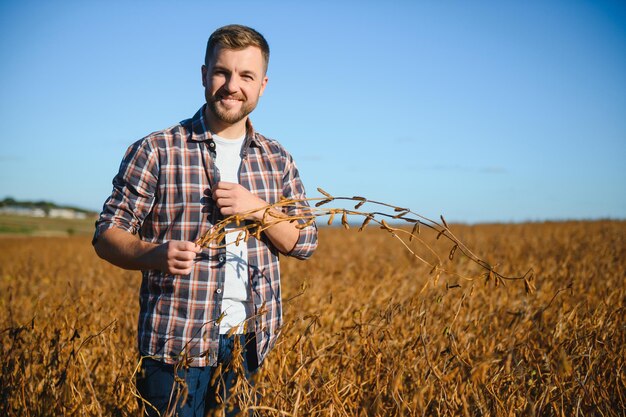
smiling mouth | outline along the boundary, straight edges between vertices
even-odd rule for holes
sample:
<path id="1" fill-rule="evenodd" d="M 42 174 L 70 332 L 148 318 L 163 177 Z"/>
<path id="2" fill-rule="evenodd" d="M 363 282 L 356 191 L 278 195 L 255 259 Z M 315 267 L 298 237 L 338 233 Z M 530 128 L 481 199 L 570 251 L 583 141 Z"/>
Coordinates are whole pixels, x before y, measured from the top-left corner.
<path id="1" fill-rule="evenodd" d="M 233 97 L 221 97 L 216 100 L 216 101 L 228 107 L 236 105 L 238 103 L 242 102 L 243 100 Z"/>
<path id="2" fill-rule="evenodd" d="M 237 101 L 242 101 L 244 100 L 240 97 L 234 96 L 218 96 L 216 100 L 217 101 L 228 101 L 232 102 Z"/>

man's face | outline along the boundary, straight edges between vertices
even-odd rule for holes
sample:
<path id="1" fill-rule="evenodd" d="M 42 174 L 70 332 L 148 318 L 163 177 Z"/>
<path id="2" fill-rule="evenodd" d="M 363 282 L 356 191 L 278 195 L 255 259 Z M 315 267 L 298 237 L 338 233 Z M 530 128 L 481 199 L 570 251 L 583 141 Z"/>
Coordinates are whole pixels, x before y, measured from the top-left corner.
<path id="1" fill-rule="evenodd" d="M 220 124 L 222 128 L 233 125 L 245 119 L 256 107 L 259 98 L 263 93 L 268 79 L 265 75 L 264 62 L 261 49 L 251 46 L 244 49 L 236 50 L 221 48 L 217 47 L 210 62 L 202 68 L 202 76 L 206 99 L 209 111 L 208 117 L 210 121 Z"/>

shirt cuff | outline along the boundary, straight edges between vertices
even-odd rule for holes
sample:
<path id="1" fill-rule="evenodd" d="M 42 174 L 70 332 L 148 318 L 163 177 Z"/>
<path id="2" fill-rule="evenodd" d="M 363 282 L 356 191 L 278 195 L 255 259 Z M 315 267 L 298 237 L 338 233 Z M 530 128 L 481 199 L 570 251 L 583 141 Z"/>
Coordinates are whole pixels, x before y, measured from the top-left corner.
<path id="1" fill-rule="evenodd" d="M 295 258 L 304 260 L 310 258 L 317 247 L 317 228 L 315 224 L 311 225 L 300 230 L 298 241 L 294 247 L 287 255 Z"/>
<path id="2" fill-rule="evenodd" d="M 95 231 L 92 240 L 92 245 L 96 244 L 98 238 L 106 231 L 114 227 L 118 228 L 134 235 L 136 232 L 132 226 L 113 222 L 114 221 L 109 221 L 97 220 L 95 224 Z"/>

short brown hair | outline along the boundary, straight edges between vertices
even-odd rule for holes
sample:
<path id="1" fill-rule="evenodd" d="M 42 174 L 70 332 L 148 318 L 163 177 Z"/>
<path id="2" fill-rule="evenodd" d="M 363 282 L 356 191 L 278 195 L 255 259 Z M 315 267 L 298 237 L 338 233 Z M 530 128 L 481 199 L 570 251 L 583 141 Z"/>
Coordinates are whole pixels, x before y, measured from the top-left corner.
<path id="1" fill-rule="evenodd" d="M 216 47 L 220 47 L 234 50 L 238 50 L 253 46 L 260 48 L 264 61 L 265 72 L 268 66 L 270 53 L 268 44 L 264 37 L 257 31 L 247 26 L 233 24 L 219 28 L 212 33 L 208 40 L 205 57 L 205 65 L 208 65 L 213 56 Z"/>

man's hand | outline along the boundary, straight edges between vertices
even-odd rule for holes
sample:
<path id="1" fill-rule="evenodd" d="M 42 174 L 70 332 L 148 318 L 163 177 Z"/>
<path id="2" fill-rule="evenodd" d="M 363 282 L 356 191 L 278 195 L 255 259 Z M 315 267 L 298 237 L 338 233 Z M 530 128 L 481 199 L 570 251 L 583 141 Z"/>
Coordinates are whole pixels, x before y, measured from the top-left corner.
<path id="1" fill-rule="evenodd" d="M 219 182 L 212 192 L 213 198 L 220 209 L 221 215 L 228 216 L 245 213 L 246 218 L 252 219 L 261 220 L 264 212 L 263 208 L 267 206 L 267 203 L 253 194 L 240 184 L 227 182 Z"/>
<path id="2" fill-rule="evenodd" d="M 170 241 L 157 246 L 150 255 L 155 264 L 156 268 L 166 273 L 176 275 L 186 275 L 191 273 L 194 261 L 198 253 L 202 251 L 201 247 L 192 242 L 184 241 Z"/>
<path id="3" fill-rule="evenodd" d="M 244 187 L 239 184 L 226 182 L 219 182 L 213 190 L 213 198 L 220 209 L 221 215 L 228 216 L 245 213 L 245 217 L 249 219 L 258 220 L 262 221 L 265 212 L 268 205 L 265 201 L 257 197 Z M 296 227 L 297 223 L 292 223 L 288 221 L 277 221 L 270 227 L 263 231 L 266 235 L 280 252 L 287 254 L 293 249 L 297 242 L 299 237 L 299 231 Z M 270 224 L 274 218 L 287 217 L 286 215 L 274 208 L 269 210 L 273 213 L 269 220 Z"/>
<path id="4" fill-rule="evenodd" d="M 137 236 L 118 228 L 114 227 L 104 232 L 97 240 L 95 244 L 95 250 L 100 257 L 122 268 L 134 270 L 143 270 L 156 269 L 165 273 L 185 275 L 190 273 L 197 254 L 203 251 L 201 247 L 192 242 L 184 241 L 171 241 L 161 244 L 148 243 L 141 240 Z"/>

